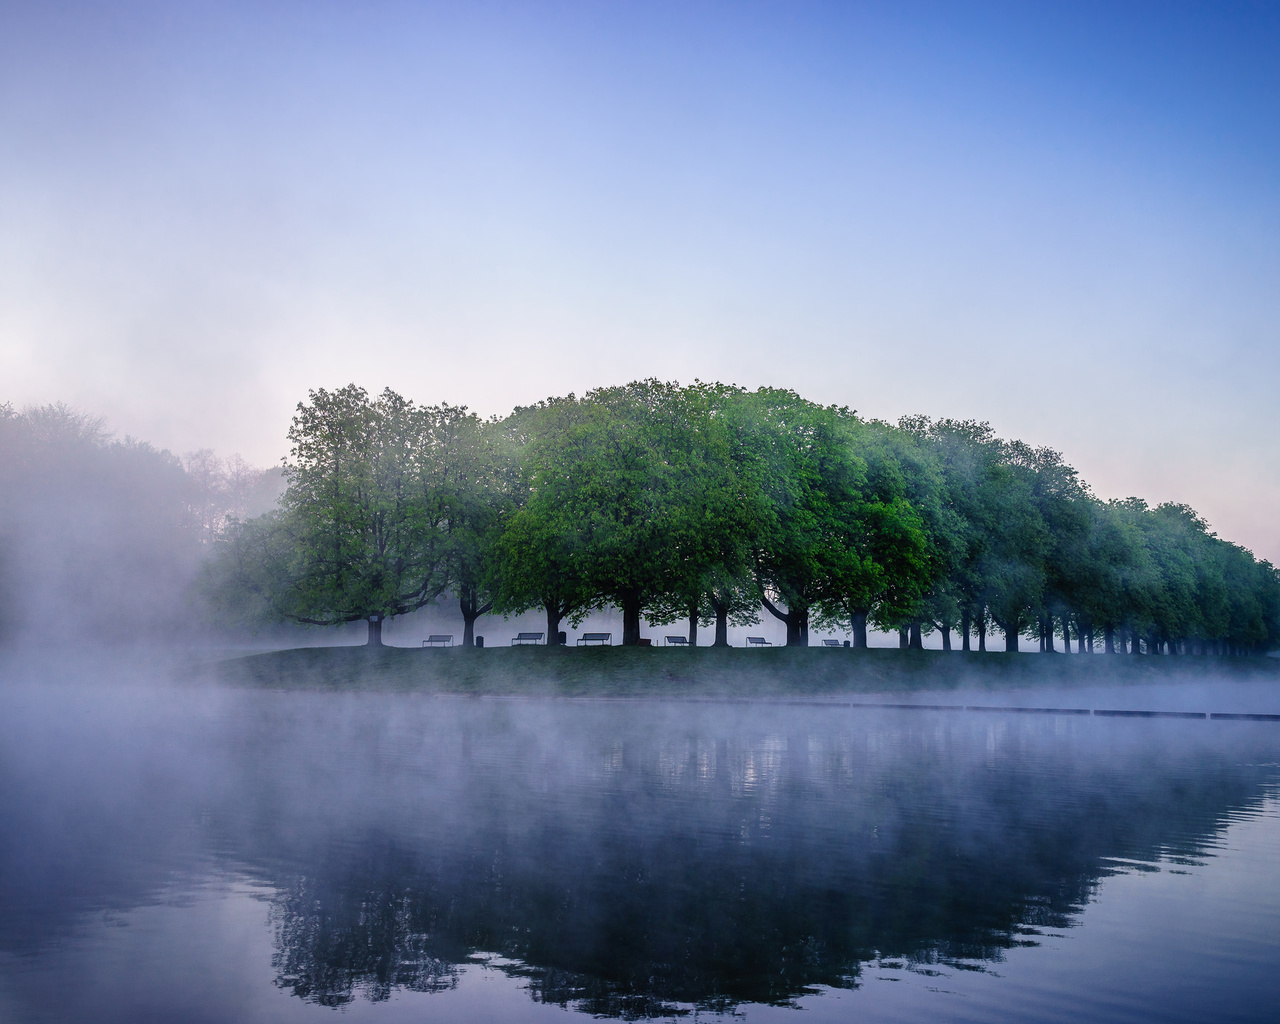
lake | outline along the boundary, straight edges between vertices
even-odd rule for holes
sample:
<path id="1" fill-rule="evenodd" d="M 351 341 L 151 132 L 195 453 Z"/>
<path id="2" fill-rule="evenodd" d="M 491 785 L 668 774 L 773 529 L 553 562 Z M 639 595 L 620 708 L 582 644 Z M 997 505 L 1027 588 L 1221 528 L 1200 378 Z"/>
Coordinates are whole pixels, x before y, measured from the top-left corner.
<path id="1" fill-rule="evenodd" d="M 685 701 L 571 701 L 260 691 L 88 670 L 14 673 L 0 689 L 0 1021 L 305 1021 L 362 1021 L 646 1019 L 1025 1021 L 1272 1021 L 1280 993 L 1280 723 Z M 1054 704 L 1183 707 L 1190 698 L 1199 710 L 1268 710 L 1269 693 L 1204 683 L 1202 688 L 1054 695 Z M 1027 695 L 982 695 L 989 704 L 1024 702 Z"/>

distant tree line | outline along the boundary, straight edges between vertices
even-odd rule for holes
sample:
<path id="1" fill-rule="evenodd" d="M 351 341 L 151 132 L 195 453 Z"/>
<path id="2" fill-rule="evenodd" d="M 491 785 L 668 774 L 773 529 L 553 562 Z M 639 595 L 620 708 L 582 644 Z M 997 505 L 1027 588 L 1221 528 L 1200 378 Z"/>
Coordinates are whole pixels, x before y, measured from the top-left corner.
<path id="1" fill-rule="evenodd" d="M 281 489 L 280 470 L 254 469 L 237 456 L 222 461 L 206 449 L 179 456 L 132 438 L 115 438 L 99 419 L 57 404 L 20 409 L 0 403 L 0 643 L 47 642 L 163 642 L 190 637 L 206 628 L 208 616 L 191 593 L 216 538 L 230 526 L 275 505 Z"/>
<path id="2" fill-rule="evenodd" d="M 1047 651 L 1241 654 L 1269 650 L 1280 640 L 1280 577 L 1273 565 L 1216 536 L 1187 505 L 1099 500 L 1057 452 L 997 438 L 987 423 L 907 417 L 896 425 L 860 418 L 847 408 L 815 405 L 789 390 L 643 381 L 548 400 L 487 421 L 456 406 L 420 406 L 388 390 L 373 398 L 359 387 L 312 391 L 291 424 L 286 492 L 274 512 L 232 523 L 220 533 L 207 587 L 224 608 L 244 616 L 322 624 L 367 620 L 370 643 L 380 644 L 382 623 L 449 595 L 458 602 L 468 646 L 479 615 L 545 609 L 547 636 L 605 606 L 622 611 L 624 645 L 640 643 L 640 625 L 687 621 L 690 640 L 713 627 L 715 645 L 727 645 L 728 627 L 772 617 L 785 624 L 788 645 L 806 645 L 811 628 L 839 629 L 865 648 L 869 626 L 898 632 L 902 647 L 922 647 L 922 637 L 937 631 L 944 649 L 984 650 L 993 631 L 1014 651 L 1025 638 Z"/>

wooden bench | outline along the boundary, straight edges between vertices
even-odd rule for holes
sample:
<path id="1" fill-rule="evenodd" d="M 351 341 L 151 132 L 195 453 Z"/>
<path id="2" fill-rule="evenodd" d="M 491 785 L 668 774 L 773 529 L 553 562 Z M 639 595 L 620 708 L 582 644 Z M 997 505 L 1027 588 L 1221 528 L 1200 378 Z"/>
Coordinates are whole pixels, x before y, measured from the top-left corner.
<path id="1" fill-rule="evenodd" d="M 822 646 L 838 648 L 842 646 L 840 641 L 835 639 L 822 639 Z"/>
<path id="2" fill-rule="evenodd" d="M 451 647 L 453 644 L 453 635 L 431 635 L 421 643 L 423 647 Z"/>
<path id="3" fill-rule="evenodd" d="M 521 632 L 515 637 L 511 639 L 511 645 L 540 644 L 545 633 L 539 632 Z"/>
<path id="4" fill-rule="evenodd" d="M 576 646 L 593 645 L 611 645 L 611 632 L 589 632 L 583 634 L 576 642 Z"/>
<path id="5" fill-rule="evenodd" d="M 669 646 L 688 646 L 689 644 L 687 639 L 685 636 L 675 635 L 667 635 L 665 638 L 665 644 Z"/>
<path id="6" fill-rule="evenodd" d="M 751 647 L 756 647 L 773 646 L 765 637 L 749 637 L 746 638 L 746 646 Z"/>

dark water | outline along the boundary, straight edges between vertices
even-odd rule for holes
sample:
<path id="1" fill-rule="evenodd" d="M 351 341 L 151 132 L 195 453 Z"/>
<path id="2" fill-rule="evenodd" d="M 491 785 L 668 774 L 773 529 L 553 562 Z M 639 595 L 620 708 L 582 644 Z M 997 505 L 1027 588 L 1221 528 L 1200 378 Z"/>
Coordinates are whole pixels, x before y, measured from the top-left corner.
<path id="1" fill-rule="evenodd" d="M 749 1020 L 1271 1021 L 1280 1011 L 1280 724 L 674 703 L 597 704 L 284 693 L 105 683 L 0 687 L 0 1021 L 169 1021 L 402 1020 L 511 1020 L 742 1016 Z"/>

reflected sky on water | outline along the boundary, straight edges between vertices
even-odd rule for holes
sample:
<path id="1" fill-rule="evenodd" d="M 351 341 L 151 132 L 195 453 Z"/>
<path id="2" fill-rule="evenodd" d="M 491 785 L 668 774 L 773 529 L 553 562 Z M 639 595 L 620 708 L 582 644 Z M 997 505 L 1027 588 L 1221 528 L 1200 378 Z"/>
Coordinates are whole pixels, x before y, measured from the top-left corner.
<path id="1" fill-rule="evenodd" d="M 245 691 L 219 687 L 63 682 L 0 689 L 0 1020 L 195 1021 L 327 1019 L 362 1020 L 565 1020 L 581 1012 L 614 1018 L 879 1019 L 986 1020 L 1269 1020 L 1280 995 L 1273 964 L 1280 962 L 1280 724 L 664 702 L 561 702 Z"/>

